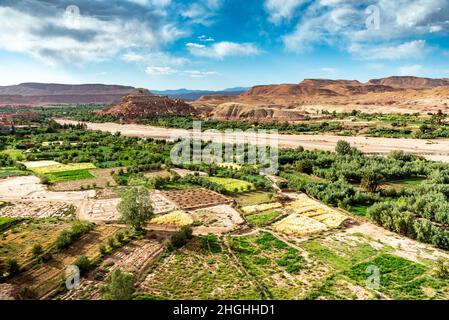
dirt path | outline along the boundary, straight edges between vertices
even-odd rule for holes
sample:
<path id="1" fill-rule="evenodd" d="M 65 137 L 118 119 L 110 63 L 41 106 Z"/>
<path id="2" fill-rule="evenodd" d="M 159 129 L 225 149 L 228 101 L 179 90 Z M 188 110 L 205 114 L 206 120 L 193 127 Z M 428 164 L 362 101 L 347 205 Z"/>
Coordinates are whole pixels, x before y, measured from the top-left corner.
<path id="1" fill-rule="evenodd" d="M 409 139 L 362 137 L 344 137 L 326 134 L 310 135 L 279 135 L 279 146 L 284 147 L 296 147 L 301 146 L 307 149 L 316 149 L 328 151 L 333 151 L 338 140 L 346 140 L 353 146 L 368 154 L 387 154 L 391 151 L 400 149 L 408 153 L 423 155 L 430 160 L 436 160 L 449 162 L 449 139 L 437 139 L 431 140 Z M 159 139 L 173 139 L 177 137 L 188 137 L 190 133 L 186 130 L 148 126 L 144 125 L 128 124 L 123 125 L 115 123 L 95 123 L 83 122 L 87 125 L 88 129 L 106 131 L 111 133 L 120 132 L 124 135 L 129 136 L 158 138 Z M 202 139 L 206 141 L 222 141 L 222 135 L 218 133 L 203 133 Z M 228 136 L 224 142 L 244 142 L 245 139 L 242 134 L 236 134 Z M 80 122 L 70 120 L 56 119 L 57 122 L 63 124 L 76 124 Z M 260 139 L 262 143 L 266 143 L 265 139 Z"/>

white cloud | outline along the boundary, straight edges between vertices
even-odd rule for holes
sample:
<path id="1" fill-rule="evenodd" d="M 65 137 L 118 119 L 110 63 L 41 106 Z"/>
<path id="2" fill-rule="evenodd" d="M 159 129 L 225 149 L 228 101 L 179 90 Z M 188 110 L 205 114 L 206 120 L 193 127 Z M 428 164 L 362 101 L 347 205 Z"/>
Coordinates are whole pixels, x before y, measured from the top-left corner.
<path id="1" fill-rule="evenodd" d="M 427 51 L 418 39 L 422 39 L 430 33 L 439 34 L 449 33 L 449 0 L 362 0 L 358 1 L 344 0 L 312 0 L 303 5 L 304 9 L 294 30 L 284 35 L 282 39 L 287 50 L 300 52 L 312 49 L 317 45 L 331 45 L 342 50 L 348 50 L 357 57 L 368 58 L 371 53 L 378 59 L 402 59 L 402 56 L 411 56 L 406 52 L 417 53 L 421 59 Z M 371 5 L 378 6 L 380 13 L 380 30 L 367 28 L 366 23 L 369 14 L 364 10 Z M 266 0 L 266 4 L 270 2 L 277 3 L 286 3 L 286 7 L 278 6 L 277 16 L 270 16 L 270 20 L 278 21 L 290 18 L 289 2 L 272 0 Z M 403 40 L 407 38 L 409 42 L 401 46 Z M 394 53 L 395 48 L 401 52 Z"/>
<path id="2" fill-rule="evenodd" d="M 414 64 L 416 65 L 411 65 L 403 66 L 398 69 L 399 74 L 402 76 L 418 76 L 422 75 L 423 70 L 423 66 L 422 65 Z"/>
<path id="3" fill-rule="evenodd" d="M 197 24 L 210 25 L 218 10 L 220 10 L 223 4 L 223 0 L 203 0 L 191 4 L 187 7 L 181 12 L 181 16 L 188 19 L 192 22 Z"/>
<path id="4" fill-rule="evenodd" d="M 150 75 L 171 75 L 177 73 L 178 71 L 170 67 L 152 66 L 150 66 L 146 68 L 145 72 Z"/>
<path id="5" fill-rule="evenodd" d="M 214 38 L 204 35 L 202 35 L 198 37 L 198 40 L 202 42 L 214 42 L 215 40 Z"/>
<path id="6" fill-rule="evenodd" d="M 163 8 L 171 4 L 171 0 L 128 0 L 129 2 L 137 4 L 144 6 L 151 6 Z"/>
<path id="7" fill-rule="evenodd" d="M 336 73 L 337 71 L 337 69 L 336 68 L 328 67 L 324 67 L 320 69 L 322 71 L 326 73 Z"/>
<path id="8" fill-rule="evenodd" d="M 278 24 L 284 20 L 290 20 L 292 17 L 296 9 L 301 5 L 307 1 L 305 0 L 265 0 L 265 9 L 268 13 L 270 22 L 275 23 L 273 24 Z"/>
<path id="9" fill-rule="evenodd" d="M 213 71 L 209 71 L 191 70 L 188 70 L 184 71 L 184 73 L 193 78 L 202 78 L 210 76 L 219 75 L 221 75 L 217 72 Z"/>
<path id="10" fill-rule="evenodd" d="M 397 45 L 385 46 L 366 46 L 355 44 L 350 46 L 349 49 L 350 52 L 366 60 L 390 60 L 413 59 L 418 59 L 424 57 L 428 53 L 430 49 L 426 45 L 426 41 L 422 40 L 416 40 Z"/>
<path id="11" fill-rule="evenodd" d="M 205 48 L 206 46 L 202 44 L 192 43 L 191 42 L 186 44 L 187 47 L 196 48 Z"/>
<path id="12" fill-rule="evenodd" d="M 69 25 L 64 11 L 46 5 L 45 10 L 50 10 L 47 16 L 43 17 L 31 10 L 25 11 L 11 7 L 0 7 L 0 48 L 9 51 L 28 54 L 40 60 L 50 64 L 62 64 L 82 65 L 88 62 L 97 62 L 111 58 L 125 50 L 133 48 L 143 48 L 154 50 L 181 37 L 184 33 L 171 23 L 163 24 L 158 13 L 154 13 L 155 21 L 151 22 L 144 19 L 125 19 L 116 13 L 104 19 L 95 16 L 83 15 L 82 11 L 75 28 Z M 152 0 L 151 3 L 163 4 L 165 2 Z"/>
<path id="13" fill-rule="evenodd" d="M 215 43 L 210 46 L 204 46 L 202 45 L 198 46 L 192 43 L 187 47 L 191 54 L 196 56 L 203 57 L 213 58 L 218 59 L 222 59 L 228 56 L 250 56 L 259 54 L 260 50 L 253 44 L 249 43 L 241 43 L 229 42 L 228 41 Z"/>

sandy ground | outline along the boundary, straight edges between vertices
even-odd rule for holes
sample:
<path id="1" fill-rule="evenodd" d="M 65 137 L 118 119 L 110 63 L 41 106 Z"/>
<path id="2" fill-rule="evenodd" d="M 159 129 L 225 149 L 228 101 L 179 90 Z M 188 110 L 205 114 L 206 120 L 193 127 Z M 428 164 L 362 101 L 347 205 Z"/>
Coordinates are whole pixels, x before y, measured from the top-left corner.
<path id="1" fill-rule="evenodd" d="M 77 217 L 82 220 L 86 220 L 92 222 L 106 222 L 117 221 L 120 219 L 120 215 L 117 209 L 117 206 L 120 201 L 120 198 L 115 198 L 111 199 L 95 199 L 83 200 L 78 204 Z"/>
<path id="2" fill-rule="evenodd" d="M 14 202 L 0 209 L 0 217 L 23 218 L 39 218 L 62 217 L 66 217 L 71 216 L 71 205 L 64 202 L 40 202 L 36 205 L 30 202 Z"/>
<path id="3" fill-rule="evenodd" d="M 7 201 L 16 201 L 23 200 L 36 202 L 41 201 L 47 202 L 53 201 L 76 202 L 95 197 L 95 190 L 72 192 L 52 192 L 47 190 L 40 182 L 39 178 L 32 176 L 24 176 L 22 177 L 16 177 L 0 180 L 0 200 Z"/>
<path id="4" fill-rule="evenodd" d="M 203 222 L 203 226 L 193 227 L 194 234 L 220 234 L 228 232 L 234 229 L 238 225 L 245 223 L 239 212 L 236 211 L 232 206 L 228 205 L 219 205 L 217 206 L 210 207 L 203 209 L 197 210 L 190 212 L 194 220 Z"/>
<path id="5" fill-rule="evenodd" d="M 338 140 L 346 140 L 353 146 L 368 154 L 388 154 L 390 151 L 399 149 L 409 153 L 422 155 L 431 160 L 436 160 L 449 162 L 449 139 L 422 140 L 418 139 L 375 138 L 373 137 L 343 137 L 326 134 L 318 135 L 278 135 L 278 142 L 280 147 L 296 147 L 301 146 L 307 149 L 316 149 L 329 151 L 334 150 Z M 147 137 L 173 140 L 178 137 L 189 137 L 189 131 L 181 129 L 175 129 L 132 124 L 127 124 L 123 125 L 114 123 L 86 123 L 88 129 L 106 131 L 113 133 L 120 131 L 123 135 L 141 137 Z M 223 141 L 221 133 L 203 133 L 202 139 L 206 141 L 215 141 L 219 142 Z M 239 143 L 247 140 L 240 134 L 236 133 L 227 137 L 223 142 L 235 142 Z M 57 122 L 64 124 L 75 124 L 79 122 L 75 121 L 58 119 Z M 257 143 L 267 144 L 269 141 L 268 136 L 263 136 Z"/>

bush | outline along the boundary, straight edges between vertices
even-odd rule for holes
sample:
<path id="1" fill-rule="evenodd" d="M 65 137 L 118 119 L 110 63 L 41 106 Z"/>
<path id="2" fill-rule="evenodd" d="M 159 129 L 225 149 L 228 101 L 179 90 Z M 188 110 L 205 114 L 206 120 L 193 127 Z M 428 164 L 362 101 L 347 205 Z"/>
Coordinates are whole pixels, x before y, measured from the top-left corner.
<path id="1" fill-rule="evenodd" d="M 440 257 L 437 262 L 436 276 L 441 279 L 449 279 L 449 267 L 447 263 L 442 259 Z"/>
<path id="2" fill-rule="evenodd" d="M 18 260 L 13 259 L 9 259 L 7 262 L 7 271 L 9 275 L 9 276 L 13 276 L 19 273 L 20 271 L 20 267 L 17 261 Z"/>
<path id="3" fill-rule="evenodd" d="M 39 244 L 35 244 L 32 248 L 32 253 L 35 257 L 39 256 L 43 253 L 43 249 L 41 245 Z"/>
<path id="4" fill-rule="evenodd" d="M 115 240 L 116 239 L 118 243 L 122 244 L 124 239 L 124 234 L 121 232 L 117 232 L 115 236 Z"/>
<path id="5" fill-rule="evenodd" d="M 104 255 L 108 253 L 108 251 L 105 245 L 101 244 L 100 246 L 99 244 L 99 250 L 102 255 Z"/>
<path id="6" fill-rule="evenodd" d="M 133 278 L 131 274 L 122 272 L 120 269 L 116 269 L 112 274 L 107 283 L 102 289 L 102 299 L 107 300 L 131 300 L 135 291 L 133 282 Z"/>
<path id="7" fill-rule="evenodd" d="M 343 140 L 339 140 L 336 145 L 335 151 L 339 154 L 342 155 L 347 155 L 351 153 L 351 147 L 349 143 Z"/>
<path id="8" fill-rule="evenodd" d="M 90 261 L 86 256 L 82 255 L 81 257 L 80 255 L 74 263 L 79 269 L 80 270 L 80 274 L 83 275 L 87 273 L 87 272 L 91 270 L 91 267 L 92 265 Z"/>
<path id="9" fill-rule="evenodd" d="M 180 231 L 176 232 L 172 235 L 170 239 L 171 247 L 176 249 L 179 248 L 183 247 L 188 241 L 188 240 L 192 239 L 192 235 L 193 231 L 191 227 L 187 226 L 183 226 Z"/>
<path id="10" fill-rule="evenodd" d="M 73 227 L 69 230 L 63 230 L 57 239 L 55 245 L 58 250 L 65 249 L 69 247 L 73 242 L 77 240 L 83 235 L 89 232 L 93 229 L 94 225 L 90 223 L 84 223 L 80 221 L 76 221 L 72 226 Z"/>
<path id="11" fill-rule="evenodd" d="M 69 231 L 65 230 L 64 229 L 58 237 L 55 244 L 57 249 L 59 250 L 68 248 L 72 242 L 72 239 L 71 234 Z"/>

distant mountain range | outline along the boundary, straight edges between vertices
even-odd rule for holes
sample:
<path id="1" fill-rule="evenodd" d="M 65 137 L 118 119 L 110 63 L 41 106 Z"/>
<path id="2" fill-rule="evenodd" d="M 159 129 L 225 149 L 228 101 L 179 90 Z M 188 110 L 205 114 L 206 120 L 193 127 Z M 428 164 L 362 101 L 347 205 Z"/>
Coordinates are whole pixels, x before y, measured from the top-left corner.
<path id="1" fill-rule="evenodd" d="M 29 83 L 23 83 L 18 85 L 4 86 L 0 86 L 0 105 L 31 105 L 80 104 L 115 104 L 119 102 L 121 98 L 131 93 L 136 88 L 129 86 L 94 84 L 71 85 L 61 84 Z M 239 95 L 250 88 L 230 88 L 220 91 L 196 90 L 182 89 L 161 91 L 151 90 L 152 94 L 167 96 L 171 98 L 192 101 L 196 100 L 203 96 L 213 94 Z"/>
<path id="2" fill-rule="evenodd" d="M 0 86 L 0 105 L 34 105 L 57 104 L 116 104 L 123 96 L 136 89 L 130 86 L 109 85 L 97 84 L 70 85 L 60 84 L 27 83 L 9 86 Z"/>
<path id="3" fill-rule="evenodd" d="M 166 90 L 162 91 L 154 90 L 149 90 L 154 94 L 167 96 L 171 98 L 178 99 L 183 99 L 189 101 L 193 101 L 197 100 L 203 96 L 212 95 L 239 95 L 245 92 L 251 88 L 245 87 L 236 87 L 234 88 L 230 88 L 219 91 L 201 90 L 177 89 L 179 90 Z"/>

